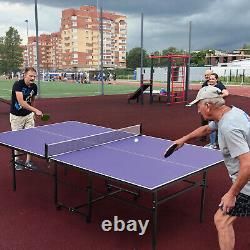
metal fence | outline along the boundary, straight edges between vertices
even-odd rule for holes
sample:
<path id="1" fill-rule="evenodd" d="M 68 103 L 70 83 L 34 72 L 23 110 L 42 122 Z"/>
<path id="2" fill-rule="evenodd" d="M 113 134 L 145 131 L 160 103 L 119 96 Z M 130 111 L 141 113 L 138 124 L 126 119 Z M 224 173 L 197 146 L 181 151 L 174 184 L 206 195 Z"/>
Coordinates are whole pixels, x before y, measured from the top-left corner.
<path id="1" fill-rule="evenodd" d="M 190 77 L 188 81 L 193 82 L 197 81 L 202 82 L 204 81 L 204 73 L 207 69 L 211 69 L 214 73 L 217 73 L 220 78 L 223 82 L 227 84 L 231 82 L 243 84 L 244 83 L 250 83 L 250 68 L 234 67 L 218 67 L 213 66 L 211 67 L 190 67 Z M 154 74 L 153 78 L 155 82 L 163 82 L 161 83 L 167 82 L 167 78 L 168 68 L 166 67 L 162 68 L 158 67 L 154 67 Z M 144 81 L 148 81 L 150 78 L 150 69 L 149 67 L 145 67 L 144 69 L 143 67 L 143 77 Z M 137 68 L 135 74 L 135 80 L 140 80 L 140 68 Z"/>

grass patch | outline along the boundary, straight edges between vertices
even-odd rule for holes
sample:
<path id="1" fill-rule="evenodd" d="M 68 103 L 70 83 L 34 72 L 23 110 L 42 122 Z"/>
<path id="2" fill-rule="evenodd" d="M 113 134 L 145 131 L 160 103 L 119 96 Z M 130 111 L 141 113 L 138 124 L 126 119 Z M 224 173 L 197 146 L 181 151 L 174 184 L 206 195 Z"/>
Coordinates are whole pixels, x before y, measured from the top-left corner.
<path id="1" fill-rule="evenodd" d="M 101 83 L 97 84 L 81 84 L 77 83 L 59 82 L 40 82 L 40 97 L 45 98 L 53 98 L 68 97 L 89 96 L 102 95 L 102 87 Z M 131 93 L 135 91 L 138 87 L 137 85 L 122 85 L 108 84 L 104 84 L 103 88 L 104 90 L 104 94 L 106 95 Z M 11 92 L 14 80 L 0 80 L 0 97 L 7 100 L 11 100 Z"/>

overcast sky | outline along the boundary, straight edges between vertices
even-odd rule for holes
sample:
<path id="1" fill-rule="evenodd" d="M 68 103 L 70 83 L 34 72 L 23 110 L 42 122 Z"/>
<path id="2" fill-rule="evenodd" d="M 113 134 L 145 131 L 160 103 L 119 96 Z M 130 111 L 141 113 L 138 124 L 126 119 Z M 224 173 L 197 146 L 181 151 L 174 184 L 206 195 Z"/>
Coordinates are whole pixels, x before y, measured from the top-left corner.
<path id="1" fill-rule="evenodd" d="M 188 33 L 189 35 L 189 22 L 192 21 L 191 44 L 191 50 L 210 49 L 218 49 L 228 51 L 240 48 L 245 44 L 250 44 L 250 9 L 249 0 L 37 0 L 38 4 L 38 12 L 39 34 L 55 32 L 59 31 L 60 25 L 61 11 L 66 8 L 78 8 L 82 5 L 92 5 L 103 6 L 103 10 L 114 11 L 127 16 L 128 30 L 127 50 L 136 47 L 140 47 L 141 21 L 141 13 L 144 13 L 144 48 L 149 52 L 160 50 L 173 46 L 179 49 L 188 50 L 189 44 Z M 17 29 L 25 45 L 27 39 L 27 24 L 24 22 L 27 18 L 29 35 L 35 35 L 35 23 L 34 0 L 0 0 L 0 36 L 4 36 L 9 27 L 11 26 Z"/>

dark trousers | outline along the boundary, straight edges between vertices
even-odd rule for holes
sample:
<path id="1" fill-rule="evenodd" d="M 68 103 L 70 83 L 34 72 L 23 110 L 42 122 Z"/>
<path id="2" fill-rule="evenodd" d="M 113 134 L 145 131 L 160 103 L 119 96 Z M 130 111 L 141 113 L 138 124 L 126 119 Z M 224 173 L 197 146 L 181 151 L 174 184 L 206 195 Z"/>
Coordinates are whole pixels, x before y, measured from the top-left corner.
<path id="1" fill-rule="evenodd" d="M 204 118 L 201 114 L 201 126 L 204 126 L 208 124 L 208 121 L 204 119 Z M 207 137 L 205 136 L 203 136 L 199 139 L 202 141 L 206 141 L 207 139 Z"/>

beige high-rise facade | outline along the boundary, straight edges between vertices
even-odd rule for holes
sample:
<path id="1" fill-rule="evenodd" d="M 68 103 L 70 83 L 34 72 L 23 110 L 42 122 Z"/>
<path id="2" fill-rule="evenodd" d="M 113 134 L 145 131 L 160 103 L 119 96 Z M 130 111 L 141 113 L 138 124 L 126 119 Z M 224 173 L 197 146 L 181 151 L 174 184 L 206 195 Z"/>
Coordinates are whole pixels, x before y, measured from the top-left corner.
<path id="1" fill-rule="evenodd" d="M 43 33 L 39 37 L 39 46 L 40 68 L 44 70 L 83 71 L 92 69 L 96 70 L 100 69 L 101 61 L 101 49 L 100 14 L 95 6 L 82 6 L 78 9 L 74 9 L 72 8 L 63 10 L 62 14 L 60 32 L 56 32 L 48 35 Z M 104 68 L 126 68 L 126 53 L 127 29 L 126 16 L 116 14 L 108 11 L 104 11 L 102 16 L 103 24 L 103 64 Z M 36 37 L 29 37 L 26 51 L 24 51 L 24 65 L 27 65 L 27 59 L 30 66 L 37 66 L 36 49 Z"/>

